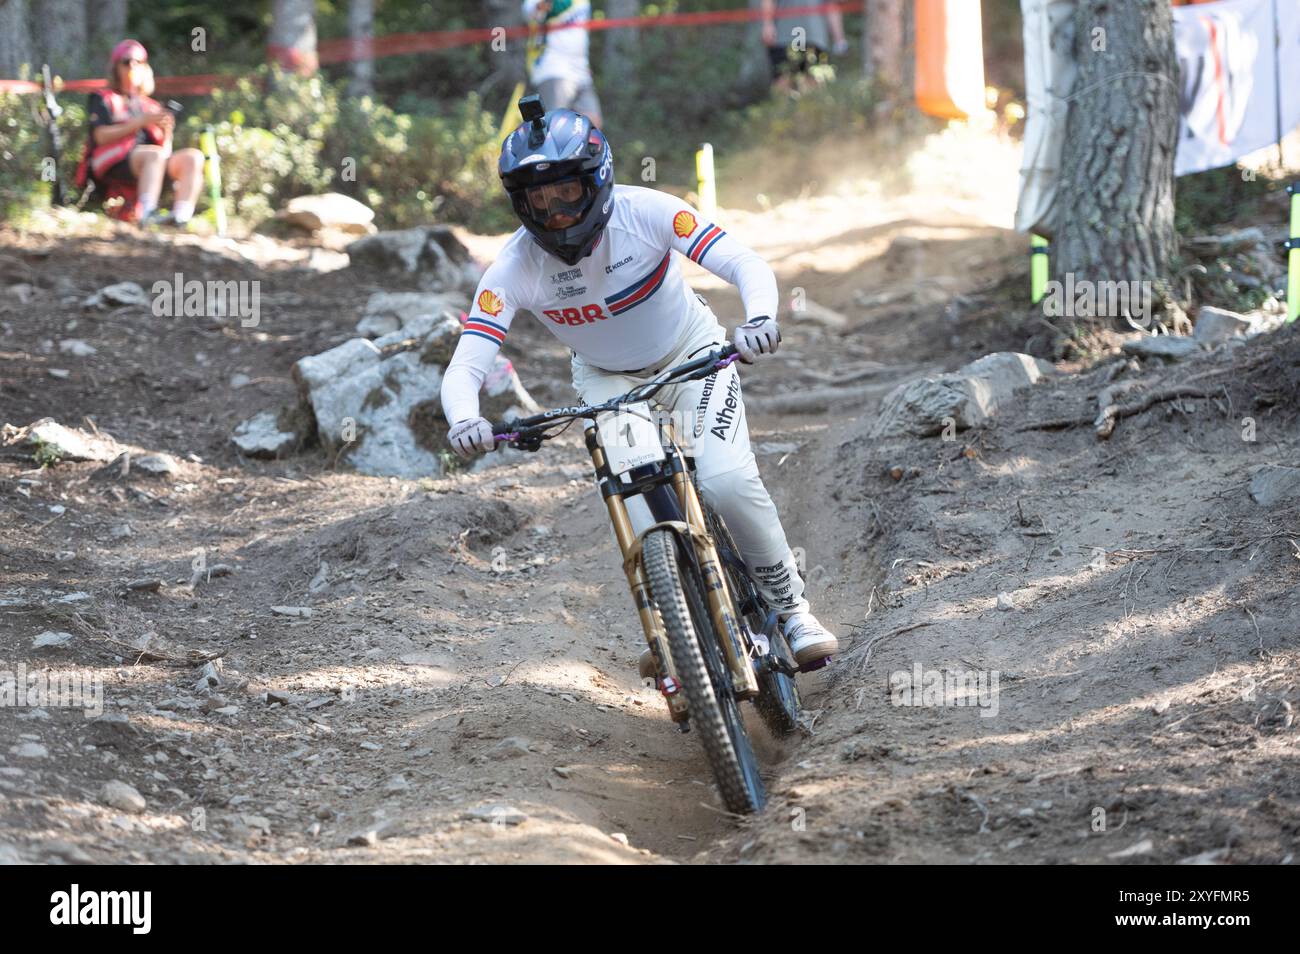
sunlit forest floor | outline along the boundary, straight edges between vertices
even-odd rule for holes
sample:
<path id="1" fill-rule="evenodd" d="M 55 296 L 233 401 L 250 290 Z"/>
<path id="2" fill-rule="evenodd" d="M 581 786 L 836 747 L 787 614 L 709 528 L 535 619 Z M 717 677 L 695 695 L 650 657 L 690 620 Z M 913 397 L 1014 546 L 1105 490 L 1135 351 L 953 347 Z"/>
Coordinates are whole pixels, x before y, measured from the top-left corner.
<path id="1" fill-rule="evenodd" d="M 793 740 L 759 739 L 772 801 L 762 816 L 740 820 L 723 813 L 695 738 L 676 733 L 656 692 L 636 679 L 641 639 L 601 504 L 572 435 L 524 461 L 413 483 L 338 471 L 320 450 L 272 463 L 238 458 L 228 440 L 239 420 L 295 401 L 292 362 L 348 339 L 368 295 L 392 284 L 271 239 L 174 241 L 74 226 L 0 233 L 0 419 L 18 426 L 48 416 L 178 460 L 177 474 L 116 476 L 91 463 L 36 467 L 28 450 L 6 447 L 0 465 L 0 668 L 81 672 L 104 680 L 104 717 L 60 707 L 0 709 L 0 860 L 127 862 L 861 861 L 866 862 L 1278 862 L 1292 858 L 1300 828 L 1297 746 L 1300 499 L 1258 504 L 1248 490 L 1259 467 L 1297 463 L 1300 344 L 1293 329 L 1177 364 L 1126 371 L 1160 388 L 1195 376 L 1207 395 L 1164 402 L 1121 421 L 1107 443 L 1092 434 L 1097 394 L 1124 362 L 1113 348 L 1071 360 L 981 428 L 935 438 L 869 438 L 882 396 L 900 382 L 954 368 L 991 351 L 1022 350 L 1029 335 L 1026 244 L 1010 230 L 1018 156 L 1006 141 L 950 131 L 876 174 L 847 161 L 814 192 L 718 213 L 718 221 L 773 262 L 788 303 L 781 352 L 743 373 L 753 442 L 792 543 L 803 551 L 813 608 L 847 644 L 835 669 L 803 680 L 807 729 Z M 172 276 L 261 280 L 266 314 L 258 329 L 152 316 L 146 308 L 85 311 L 80 300 L 111 281 L 152 282 Z M 917 667 L 998 675 L 998 706 L 899 706 L 890 697 L 890 675 Z M 518 321 L 505 348 L 539 403 L 569 403 L 568 354 L 536 322 Z M 135 655 L 122 647 L 151 631 L 177 650 L 222 654 L 222 684 L 199 692 L 197 667 Z M 692 265 L 688 276 L 728 326 L 739 316 L 735 293 Z M 145 798 L 143 810 L 111 805 L 102 789 L 125 781 Z M 197 554 L 232 571 L 188 585 Z M 484 261 L 505 237 L 464 236 Z M 43 631 L 70 631 L 65 647 L 33 648 Z M 75 337 L 96 350 L 79 356 L 56 344 Z M 800 407 L 799 397 L 830 389 L 820 405 Z M 152 577 L 156 592 L 125 586 Z"/>

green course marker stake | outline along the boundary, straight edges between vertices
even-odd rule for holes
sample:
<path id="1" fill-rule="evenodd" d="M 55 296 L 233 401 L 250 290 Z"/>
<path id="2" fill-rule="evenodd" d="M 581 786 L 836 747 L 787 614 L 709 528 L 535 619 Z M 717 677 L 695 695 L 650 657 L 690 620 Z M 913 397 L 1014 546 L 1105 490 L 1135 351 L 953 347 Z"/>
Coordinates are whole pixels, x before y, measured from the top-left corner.
<path id="1" fill-rule="evenodd" d="M 217 150 L 214 126 L 208 125 L 200 136 L 200 146 L 207 160 L 205 164 L 205 178 L 207 182 L 215 225 L 218 236 L 225 236 L 227 224 L 225 209 L 222 198 L 222 184 L 219 154 Z"/>
<path id="2" fill-rule="evenodd" d="M 1033 304 L 1038 304 L 1045 295 L 1049 274 L 1049 262 L 1050 246 L 1047 239 L 1031 233 L 1031 300 Z"/>
<path id="3" fill-rule="evenodd" d="M 1286 189 L 1291 197 L 1290 237 L 1286 244 L 1288 251 L 1287 323 L 1295 322 L 1300 315 L 1300 185 L 1293 183 Z"/>

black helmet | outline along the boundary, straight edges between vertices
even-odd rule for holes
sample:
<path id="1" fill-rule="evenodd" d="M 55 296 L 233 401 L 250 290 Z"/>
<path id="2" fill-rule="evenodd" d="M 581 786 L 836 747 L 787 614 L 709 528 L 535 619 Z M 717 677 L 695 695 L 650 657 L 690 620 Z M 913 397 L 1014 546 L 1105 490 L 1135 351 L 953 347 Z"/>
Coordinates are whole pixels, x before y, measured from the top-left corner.
<path id="1" fill-rule="evenodd" d="M 602 133 L 584 116 L 566 108 L 544 112 L 539 96 L 521 98 L 519 108 L 525 121 L 503 141 L 498 170 L 517 216 L 539 245 L 571 266 L 590 253 L 610 219 L 613 201 L 613 177 L 612 150 Z"/>

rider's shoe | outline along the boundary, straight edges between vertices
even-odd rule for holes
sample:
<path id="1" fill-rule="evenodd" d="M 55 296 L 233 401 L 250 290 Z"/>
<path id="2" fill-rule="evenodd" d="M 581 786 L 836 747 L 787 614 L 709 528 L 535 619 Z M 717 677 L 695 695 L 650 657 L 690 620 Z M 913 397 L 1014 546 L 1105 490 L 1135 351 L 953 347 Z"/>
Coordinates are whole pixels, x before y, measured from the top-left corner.
<path id="1" fill-rule="evenodd" d="M 658 675 L 656 662 L 650 649 L 647 648 L 640 654 L 638 666 L 641 679 L 657 679 Z"/>
<path id="2" fill-rule="evenodd" d="M 837 638 L 831 633 L 810 613 L 793 613 L 782 622 L 782 630 L 798 665 L 802 667 L 838 653 L 839 646 Z"/>

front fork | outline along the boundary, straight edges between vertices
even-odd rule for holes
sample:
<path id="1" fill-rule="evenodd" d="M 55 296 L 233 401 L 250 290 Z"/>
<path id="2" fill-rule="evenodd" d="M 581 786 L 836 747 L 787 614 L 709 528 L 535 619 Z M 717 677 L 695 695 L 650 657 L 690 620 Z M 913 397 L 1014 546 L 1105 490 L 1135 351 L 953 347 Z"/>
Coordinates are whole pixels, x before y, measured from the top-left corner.
<path id="1" fill-rule="evenodd" d="M 667 636 L 661 617 L 653 603 L 642 557 L 642 544 L 645 534 L 655 529 L 669 527 L 685 541 L 689 539 L 702 572 L 708 609 L 716 631 L 725 637 L 720 640 L 737 698 L 751 698 L 759 693 L 759 686 L 752 666 L 741 645 L 739 626 L 718 553 L 707 531 L 707 524 L 693 483 L 683 467 L 672 474 L 670 482 L 686 521 L 664 520 L 656 522 L 639 535 L 635 531 L 620 493 L 607 491 L 603 494 L 614 533 L 622 555 L 625 574 L 646 640 L 664 675 L 661 685 L 672 719 L 680 723 L 688 717 L 686 698 L 679 690 L 680 680 L 668 649 Z M 586 444 L 598 476 L 611 482 L 611 490 L 617 484 L 607 468 L 594 425 L 586 429 Z M 675 452 L 675 442 L 667 441 Z"/>

